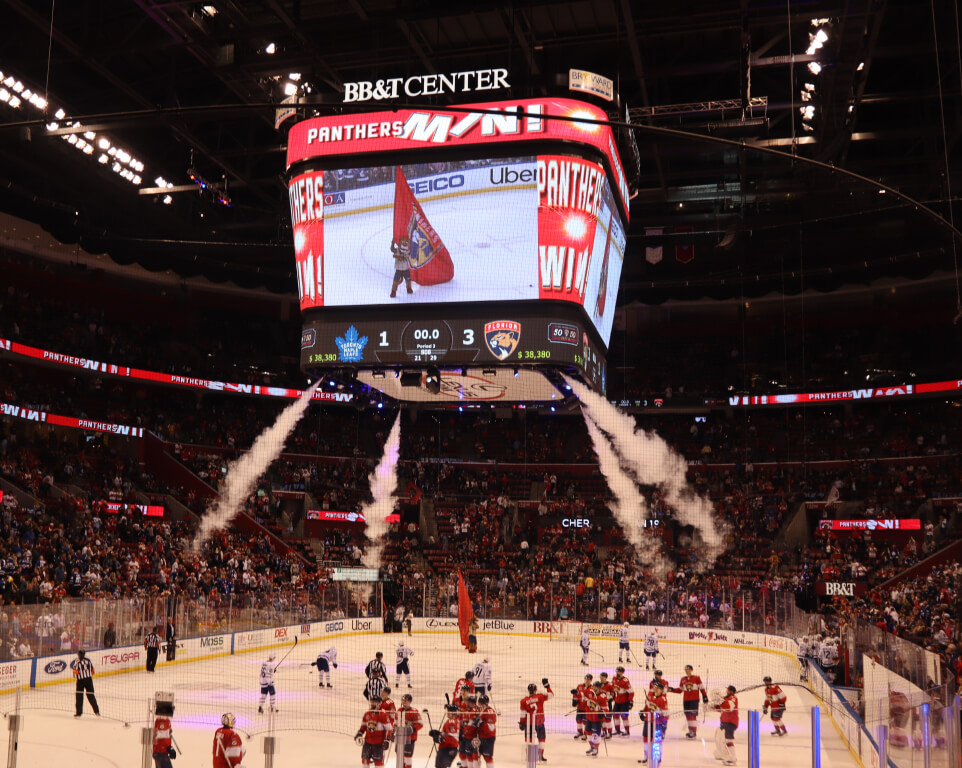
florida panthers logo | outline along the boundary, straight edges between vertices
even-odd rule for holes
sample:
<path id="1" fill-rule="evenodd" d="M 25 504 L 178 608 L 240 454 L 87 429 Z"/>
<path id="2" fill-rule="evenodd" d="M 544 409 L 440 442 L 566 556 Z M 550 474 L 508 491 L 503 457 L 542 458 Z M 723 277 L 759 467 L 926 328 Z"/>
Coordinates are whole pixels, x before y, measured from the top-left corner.
<path id="1" fill-rule="evenodd" d="M 412 268 L 416 269 L 424 266 L 433 259 L 440 247 L 440 241 L 433 237 L 434 233 L 426 219 L 419 211 L 415 209 L 410 220 L 408 230 L 408 236 L 410 244 L 407 256 Z"/>
<path id="2" fill-rule="evenodd" d="M 495 358 L 502 361 L 507 359 L 515 352 L 520 340 L 521 324 L 513 321 L 494 321 L 484 325 L 484 334 L 487 348 Z"/>

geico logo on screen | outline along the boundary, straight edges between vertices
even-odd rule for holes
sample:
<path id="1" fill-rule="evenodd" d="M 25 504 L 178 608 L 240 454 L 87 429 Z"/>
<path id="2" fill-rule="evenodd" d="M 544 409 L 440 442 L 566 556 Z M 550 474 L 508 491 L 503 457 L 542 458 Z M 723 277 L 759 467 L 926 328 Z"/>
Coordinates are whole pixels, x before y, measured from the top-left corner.
<path id="1" fill-rule="evenodd" d="M 419 194 L 463 187 L 465 183 L 465 177 L 460 174 L 453 174 L 453 175 L 434 178 L 423 179 L 410 182 L 415 194 Z"/>
<path id="2" fill-rule="evenodd" d="M 136 651 L 132 652 L 126 652 L 118 654 L 105 654 L 101 656 L 101 664 L 118 664 L 130 661 L 137 661 L 140 657 L 140 653 Z"/>
<path id="3" fill-rule="evenodd" d="M 220 647 L 224 646 L 224 638 L 220 636 L 218 637 L 205 637 L 201 638 L 201 647 Z"/>
<path id="4" fill-rule="evenodd" d="M 357 620 L 352 620 L 351 625 L 351 629 L 354 631 L 368 631 L 373 629 L 373 621 L 369 620 L 365 621 Z"/>
<path id="5" fill-rule="evenodd" d="M 583 528 L 590 527 L 590 519 L 578 518 L 564 518 L 562 521 L 562 527 L 579 528 Z"/>
<path id="6" fill-rule="evenodd" d="M 344 629 L 344 623 L 341 621 L 337 621 L 333 622 L 330 622 L 324 625 L 324 632 L 332 632 L 339 631 Z"/>

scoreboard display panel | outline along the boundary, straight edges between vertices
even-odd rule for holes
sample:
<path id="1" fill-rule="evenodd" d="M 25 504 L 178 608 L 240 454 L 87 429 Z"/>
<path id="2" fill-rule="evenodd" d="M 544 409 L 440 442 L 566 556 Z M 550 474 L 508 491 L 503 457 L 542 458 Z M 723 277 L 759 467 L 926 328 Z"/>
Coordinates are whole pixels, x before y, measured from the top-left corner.
<path id="1" fill-rule="evenodd" d="M 535 365 L 575 366 L 583 371 L 589 384 L 603 389 L 605 375 L 604 352 L 572 308 L 562 305 L 549 312 L 542 306 L 521 302 L 480 309 L 480 316 L 475 311 L 458 313 L 450 307 L 426 307 L 409 314 L 395 311 L 374 316 L 354 312 L 328 311 L 307 317 L 302 333 L 301 368 L 354 365 L 370 368 L 420 367 L 429 366 L 453 368 L 510 365 L 528 366 Z"/>
<path id="2" fill-rule="evenodd" d="M 626 244 L 627 186 L 605 113 L 596 107 L 569 99 L 538 100 L 313 118 L 294 125 L 288 139 L 289 190 L 300 306 L 305 319 L 301 358 L 304 368 L 332 366 L 511 364 L 578 366 L 598 386 L 603 380 L 603 358 L 611 333 Z"/>

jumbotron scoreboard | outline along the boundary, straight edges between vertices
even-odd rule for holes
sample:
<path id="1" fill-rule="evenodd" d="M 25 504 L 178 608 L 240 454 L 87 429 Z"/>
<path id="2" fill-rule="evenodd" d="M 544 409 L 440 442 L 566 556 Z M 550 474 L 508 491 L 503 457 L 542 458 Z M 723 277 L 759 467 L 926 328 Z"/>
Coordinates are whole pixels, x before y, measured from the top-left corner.
<path id="1" fill-rule="evenodd" d="M 463 373 L 510 369 L 514 376 L 549 366 L 575 373 L 599 391 L 605 388 L 605 360 L 626 244 L 629 190 L 605 112 L 590 104 L 560 97 L 423 110 L 399 109 L 395 111 L 313 118 L 294 125 L 289 134 L 287 164 L 300 305 L 303 317 L 301 367 L 309 373 L 349 366 L 368 375 L 433 368 Z"/>

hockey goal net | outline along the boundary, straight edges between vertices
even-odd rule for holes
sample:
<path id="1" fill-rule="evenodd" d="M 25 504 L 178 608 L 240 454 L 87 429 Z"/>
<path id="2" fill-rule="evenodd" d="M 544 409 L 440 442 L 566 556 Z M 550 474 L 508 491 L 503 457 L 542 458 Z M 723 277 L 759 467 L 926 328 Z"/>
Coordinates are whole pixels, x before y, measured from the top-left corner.
<path id="1" fill-rule="evenodd" d="M 559 620 L 550 622 L 549 641 L 579 641 L 582 633 L 582 622 L 566 620 Z"/>

